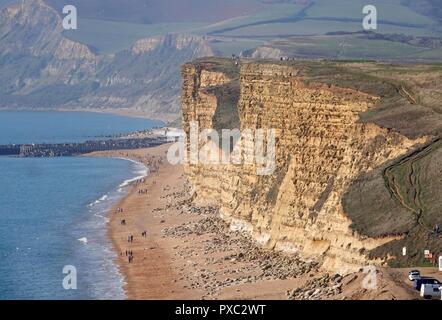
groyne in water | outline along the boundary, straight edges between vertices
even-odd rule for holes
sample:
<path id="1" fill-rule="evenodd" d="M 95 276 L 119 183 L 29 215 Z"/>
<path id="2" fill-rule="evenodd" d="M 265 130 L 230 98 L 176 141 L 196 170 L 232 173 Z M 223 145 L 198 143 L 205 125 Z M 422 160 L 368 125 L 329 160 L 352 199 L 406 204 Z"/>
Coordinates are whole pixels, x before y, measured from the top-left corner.
<path id="1" fill-rule="evenodd" d="M 21 157 L 51 157 L 74 156 L 97 151 L 115 150 L 124 149 L 137 149 L 150 147 L 160 145 L 167 142 L 166 137 L 159 137 L 134 138 L 122 139 L 95 140 L 78 143 L 43 144 L 28 144 L 6 145 L 0 145 L 0 155 L 18 156 Z"/>
<path id="2" fill-rule="evenodd" d="M 20 145 L 3 145 L 1 146 L 0 147 L 0 156 L 11 155 L 19 155 L 20 153 Z"/>

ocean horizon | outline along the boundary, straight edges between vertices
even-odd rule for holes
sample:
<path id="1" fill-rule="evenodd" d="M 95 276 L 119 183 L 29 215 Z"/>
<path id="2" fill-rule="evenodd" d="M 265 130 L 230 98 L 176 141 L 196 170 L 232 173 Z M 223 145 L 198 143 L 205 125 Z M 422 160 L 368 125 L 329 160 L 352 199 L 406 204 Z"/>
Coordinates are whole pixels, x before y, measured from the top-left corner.
<path id="1" fill-rule="evenodd" d="M 124 280 L 115 263 L 116 255 L 107 236 L 108 211 L 127 193 L 129 182 L 147 174 L 147 167 L 132 160 L 119 158 L 78 157 L 42 158 L 21 158 L 1 156 L 0 161 L 0 169 L 3 174 L 0 186 L 0 299 L 125 299 Z M 14 125 L 29 121 L 33 113 L 9 112 L 7 117 L 3 117 L 5 113 L 0 112 L 1 141 L 13 141 L 13 143 L 50 142 L 61 142 L 57 132 L 53 126 L 46 126 L 47 132 L 43 129 L 47 120 L 58 121 L 63 128 L 61 136 L 68 141 L 79 141 L 105 135 L 119 134 L 149 128 L 160 123 L 154 121 L 111 115 L 88 113 L 47 113 L 47 117 L 36 116 L 33 127 L 27 127 L 25 132 L 35 134 L 27 139 L 23 132 L 16 136 L 17 129 Z M 62 286 L 65 275 L 62 270 L 66 266 L 74 266 L 77 272 L 77 290 L 67 290 Z M 90 126 L 93 122 L 95 130 L 83 130 L 83 126 Z M 9 137 L 5 127 L 14 128 Z M 63 127 L 63 121 L 70 124 Z"/>

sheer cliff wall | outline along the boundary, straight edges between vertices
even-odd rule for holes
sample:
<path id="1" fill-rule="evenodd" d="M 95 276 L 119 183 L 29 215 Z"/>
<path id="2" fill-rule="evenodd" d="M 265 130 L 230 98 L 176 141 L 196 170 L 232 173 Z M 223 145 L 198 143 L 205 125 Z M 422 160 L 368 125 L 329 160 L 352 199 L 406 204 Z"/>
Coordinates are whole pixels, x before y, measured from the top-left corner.
<path id="1" fill-rule="evenodd" d="M 367 258 L 367 252 L 394 239 L 389 237 L 375 239 L 361 236 L 349 227 L 352 222 L 347 216 L 341 203 L 342 197 L 351 182 L 360 174 L 371 170 L 405 153 L 420 141 L 411 140 L 400 134 L 370 123 L 359 123 L 359 114 L 373 107 L 381 98 L 352 89 L 304 81 L 303 65 L 262 62 L 244 62 L 237 66 L 233 61 L 214 59 L 206 61 L 200 60 L 184 65 L 182 69 L 183 83 L 182 101 L 183 127 L 189 138 L 191 122 L 197 122 L 199 130 L 214 128 L 219 119 L 220 99 L 226 100 L 226 94 L 235 95 L 235 90 L 222 90 L 231 83 L 237 85 L 237 98 L 228 100 L 238 102 L 224 108 L 232 108 L 223 114 L 238 114 L 240 130 L 251 129 L 275 129 L 276 157 L 275 170 L 269 175 L 257 175 L 257 165 L 252 163 L 232 164 L 185 163 L 185 171 L 195 193 L 195 202 L 219 206 L 222 217 L 230 223 L 232 229 L 241 229 L 251 233 L 254 238 L 264 246 L 274 249 L 296 253 L 306 259 L 319 259 L 325 269 L 343 272 L 373 263 L 383 263 L 379 260 L 371 261 Z"/>

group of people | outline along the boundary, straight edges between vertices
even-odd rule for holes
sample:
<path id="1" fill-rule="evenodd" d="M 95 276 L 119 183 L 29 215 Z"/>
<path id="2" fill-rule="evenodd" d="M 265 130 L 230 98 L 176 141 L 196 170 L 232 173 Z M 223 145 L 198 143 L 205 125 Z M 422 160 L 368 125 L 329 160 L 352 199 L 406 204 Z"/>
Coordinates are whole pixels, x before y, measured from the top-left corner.
<path id="1" fill-rule="evenodd" d="M 128 263 L 132 263 L 134 259 L 134 255 L 132 250 L 127 250 L 126 249 L 125 254 L 128 260 Z M 127 239 L 128 241 L 128 243 L 133 243 L 134 238 L 133 235 L 128 235 Z M 122 251 L 121 253 L 121 257 L 123 255 Z"/>
<path id="2" fill-rule="evenodd" d="M 133 262 L 134 256 L 133 251 L 131 250 L 126 250 L 125 254 L 128 259 L 128 262 L 131 263 Z M 133 243 L 134 239 L 134 236 L 132 235 L 128 235 L 128 239 L 127 237 L 128 243 Z M 144 238 L 148 237 L 147 236 L 147 232 L 146 230 L 141 233 L 141 236 Z M 121 254 L 122 256 L 122 253 Z"/>
<path id="3" fill-rule="evenodd" d="M 149 169 L 150 174 L 156 173 L 158 176 L 161 163 L 162 165 L 164 161 L 164 157 L 160 156 L 151 155 L 147 156 L 139 156 L 137 160 L 145 164 Z M 132 250 L 126 250 L 125 255 L 128 259 L 128 263 L 133 263 L 134 259 L 134 254 Z M 134 237 L 131 233 L 127 237 L 128 244 L 132 244 L 134 241 Z M 141 189 L 137 191 L 139 195 L 144 195 L 148 194 L 148 189 Z M 135 181 L 135 184 L 142 184 L 146 182 L 145 178 L 142 178 Z M 119 223 L 123 226 L 127 225 L 126 219 L 122 219 Z M 122 207 L 118 207 L 116 211 L 118 213 L 123 213 L 124 211 Z M 147 232 L 146 230 L 141 233 L 142 238 L 147 238 Z M 131 156 L 128 154 L 123 154 L 121 155 L 128 158 Z M 154 179 L 153 183 L 155 186 L 156 182 Z M 123 252 L 121 252 L 121 256 L 123 256 Z"/>
<path id="4" fill-rule="evenodd" d="M 126 250 L 126 256 L 128 259 L 128 263 L 132 263 L 134 258 L 133 251 L 131 250 Z"/>
<path id="5" fill-rule="evenodd" d="M 163 157 L 159 156 L 152 155 L 150 156 L 145 158 L 145 162 L 149 168 L 150 174 L 157 173 L 158 175 L 160 167 L 163 163 L 164 160 Z"/>

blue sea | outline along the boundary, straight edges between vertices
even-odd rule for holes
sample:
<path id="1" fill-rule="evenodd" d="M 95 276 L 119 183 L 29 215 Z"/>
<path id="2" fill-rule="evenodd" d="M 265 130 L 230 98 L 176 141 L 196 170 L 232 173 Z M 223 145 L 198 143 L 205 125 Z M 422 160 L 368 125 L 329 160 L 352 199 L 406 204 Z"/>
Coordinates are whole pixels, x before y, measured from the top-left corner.
<path id="1" fill-rule="evenodd" d="M 53 143 L 74 142 L 82 142 L 101 138 L 117 134 L 122 134 L 151 128 L 164 126 L 161 121 L 150 120 L 139 118 L 134 118 L 108 114 L 80 112 L 20 112 L 0 111 L 0 145 L 7 144 Z"/>
<path id="2" fill-rule="evenodd" d="M 127 181 L 146 174 L 146 168 L 140 164 L 123 159 L 74 157 L 25 159 L 12 157 L 0 157 L 0 299 L 124 299 L 123 278 L 114 263 L 116 256 L 106 232 L 107 216 L 109 208 L 127 193 Z M 99 136 L 123 133 L 157 126 L 161 123 L 140 119 L 94 113 L 18 112 L 0 112 L 0 144 L 7 142 L 15 143 L 81 141 Z M 77 278 L 77 289 L 66 290 L 63 286 L 63 279 L 70 275 L 62 273 L 65 266 L 75 266 Z"/>

